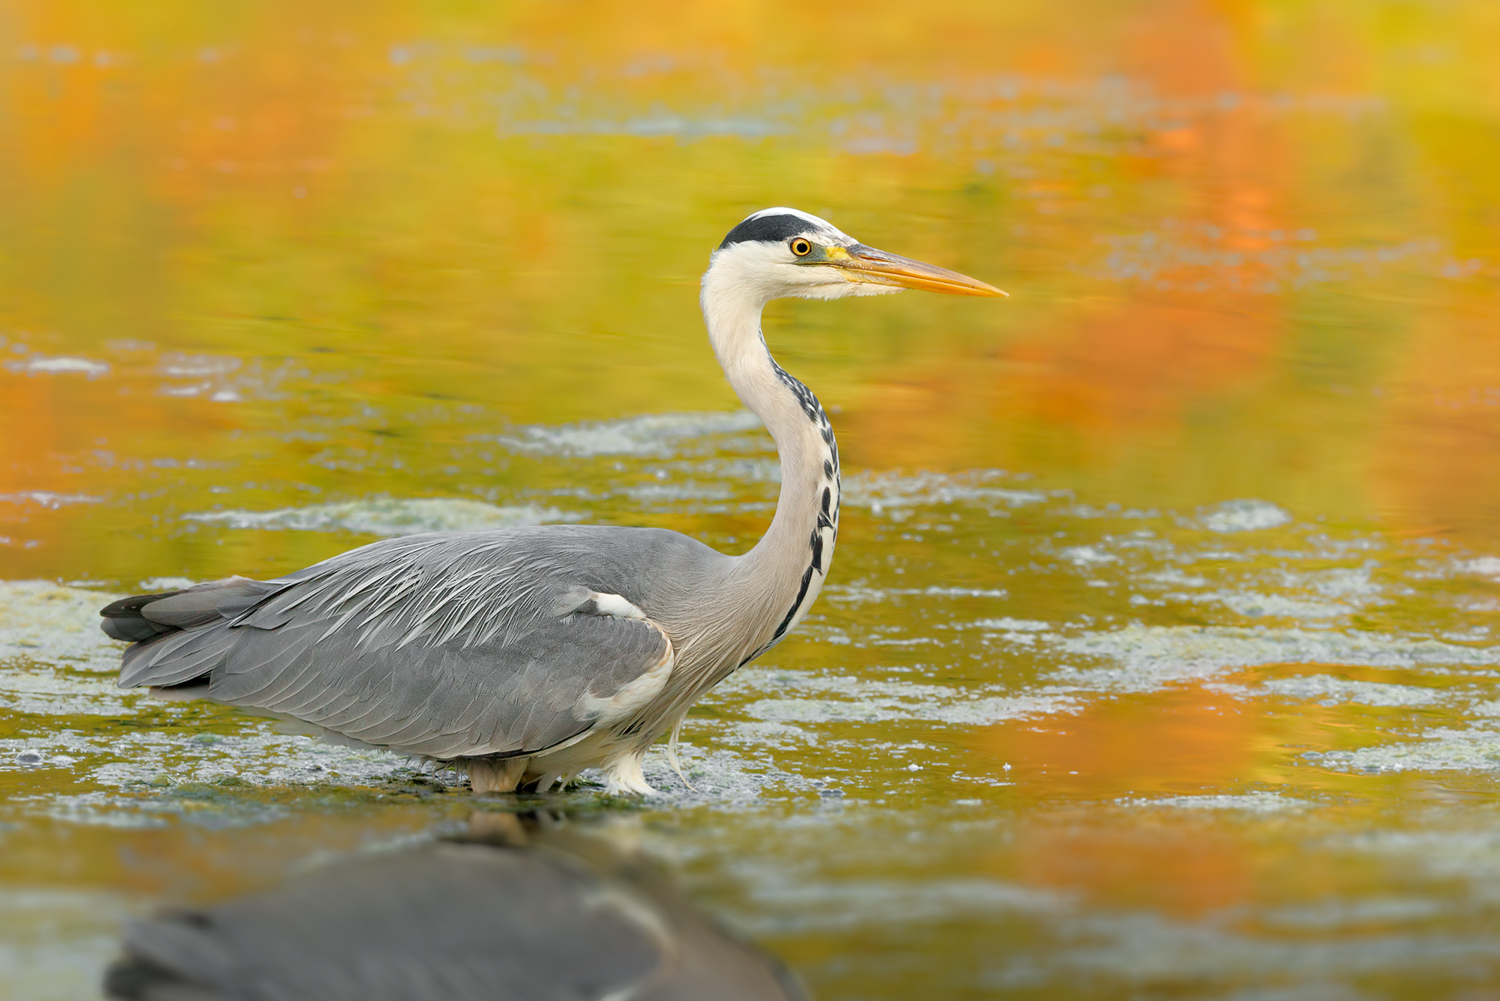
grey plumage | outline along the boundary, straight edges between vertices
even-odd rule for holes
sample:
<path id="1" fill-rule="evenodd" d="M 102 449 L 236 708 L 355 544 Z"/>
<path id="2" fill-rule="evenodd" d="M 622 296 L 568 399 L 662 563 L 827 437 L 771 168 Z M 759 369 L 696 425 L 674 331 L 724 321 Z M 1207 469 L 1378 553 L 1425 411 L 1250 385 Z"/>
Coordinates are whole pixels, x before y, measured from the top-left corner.
<path id="1" fill-rule="evenodd" d="M 704 580 L 726 558 L 698 542 L 666 530 L 590 526 L 553 526 L 470 533 L 434 533 L 376 542 L 272 582 L 233 578 L 138 602 L 128 599 L 105 610 L 107 617 L 138 610 L 141 619 L 105 618 L 108 624 L 143 622 L 152 630 L 170 628 L 126 650 L 120 686 L 172 687 L 207 679 L 207 698 L 302 720 L 357 741 L 442 759 L 535 754 L 582 735 L 600 716 L 582 709 L 589 699 L 606 701 L 665 657 L 669 644 L 662 628 L 647 620 L 612 616 L 599 608 L 595 594 L 616 594 L 642 609 L 664 603 L 651 582 Z"/>
<path id="2" fill-rule="evenodd" d="M 270 582 L 233 577 L 176 592 L 127 598 L 103 609 L 105 633 L 134 644 L 126 651 L 119 684 L 173 696 L 201 697 L 313 725 L 330 738 L 456 762 L 467 769 L 476 792 L 508 791 L 524 783 L 546 789 L 557 779 L 594 765 L 604 767 L 611 791 L 651 792 L 640 771 L 646 748 L 670 728 L 673 765 L 677 732 L 690 705 L 726 675 L 775 644 L 807 613 L 827 576 L 837 538 L 840 482 L 837 443 L 818 398 L 771 359 L 758 324 L 765 302 L 784 296 L 823 298 L 897 291 L 906 286 L 969 294 L 1004 294 L 972 279 L 867 248 L 818 218 L 784 208 L 751 215 L 713 254 L 700 300 L 715 353 L 737 395 L 761 418 L 776 441 L 783 471 L 780 496 L 771 527 L 751 552 L 732 558 L 672 531 L 595 526 L 560 526 L 421 535 L 371 544 Z"/>

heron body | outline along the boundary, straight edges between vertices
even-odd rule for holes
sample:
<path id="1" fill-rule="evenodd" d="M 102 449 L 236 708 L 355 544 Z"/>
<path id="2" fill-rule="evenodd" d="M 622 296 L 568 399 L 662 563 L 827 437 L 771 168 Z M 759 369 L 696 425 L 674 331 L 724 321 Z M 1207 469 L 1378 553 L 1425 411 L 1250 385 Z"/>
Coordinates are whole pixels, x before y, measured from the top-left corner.
<path id="1" fill-rule="evenodd" d="M 602 766 L 611 792 L 650 793 L 640 767 L 648 746 L 670 729 L 672 764 L 678 731 L 690 706 L 727 675 L 773 646 L 806 615 L 826 579 L 837 537 L 840 503 L 839 454 L 830 422 L 814 394 L 774 362 L 759 322 L 765 303 L 781 297 L 833 298 L 914 288 L 968 295 L 1005 294 L 971 278 L 865 247 L 816 216 L 780 207 L 755 213 L 735 227 L 713 254 L 702 282 L 701 303 L 713 350 L 734 391 L 770 430 L 781 460 L 781 488 L 773 521 L 756 547 L 732 557 L 678 533 L 660 529 L 558 525 L 473 532 L 431 533 L 373 543 L 272 581 L 234 577 L 173 592 L 124 599 L 103 609 L 105 633 L 133 644 L 125 651 L 120 687 L 147 687 L 163 697 L 200 697 L 311 725 L 329 740 L 396 750 L 462 766 L 479 794 L 550 785 L 587 767 Z"/>

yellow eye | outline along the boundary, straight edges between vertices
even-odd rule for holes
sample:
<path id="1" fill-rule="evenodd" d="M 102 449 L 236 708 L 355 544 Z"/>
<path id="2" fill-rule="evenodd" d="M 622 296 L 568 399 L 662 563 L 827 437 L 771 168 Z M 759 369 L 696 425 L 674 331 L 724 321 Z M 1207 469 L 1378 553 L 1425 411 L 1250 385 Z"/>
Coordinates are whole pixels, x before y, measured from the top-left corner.
<path id="1" fill-rule="evenodd" d="M 803 238 L 795 238 L 790 243 L 790 249 L 797 257 L 805 257 L 811 252 L 812 246 L 809 241 Z"/>

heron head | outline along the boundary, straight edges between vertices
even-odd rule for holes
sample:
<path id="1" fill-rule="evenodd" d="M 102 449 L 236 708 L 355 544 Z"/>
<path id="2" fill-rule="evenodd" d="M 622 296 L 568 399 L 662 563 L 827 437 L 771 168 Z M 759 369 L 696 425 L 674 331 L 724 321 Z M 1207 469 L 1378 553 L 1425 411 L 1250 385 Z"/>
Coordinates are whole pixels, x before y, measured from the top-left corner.
<path id="1" fill-rule="evenodd" d="M 742 284 L 763 302 L 788 297 L 832 299 L 846 296 L 882 294 L 914 289 L 961 295 L 1004 296 L 1004 291 L 962 274 L 865 246 L 821 218 L 792 208 L 778 207 L 755 212 L 732 229 L 712 256 L 709 273 Z"/>

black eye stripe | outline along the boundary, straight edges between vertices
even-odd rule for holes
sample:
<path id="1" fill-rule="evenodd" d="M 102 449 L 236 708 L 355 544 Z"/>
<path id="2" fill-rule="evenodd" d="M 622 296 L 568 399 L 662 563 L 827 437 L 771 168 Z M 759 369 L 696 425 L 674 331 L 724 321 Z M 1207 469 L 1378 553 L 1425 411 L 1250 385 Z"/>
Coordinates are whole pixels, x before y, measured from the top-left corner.
<path id="1" fill-rule="evenodd" d="M 730 231 L 718 249 L 724 249 L 736 243 L 748 241 L 781 242 L 806 232 L 812 228 L 807 220 L 796 216 L 781 214 L 751 218 L 742 222 Z"/>

